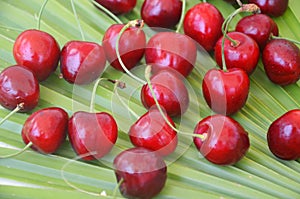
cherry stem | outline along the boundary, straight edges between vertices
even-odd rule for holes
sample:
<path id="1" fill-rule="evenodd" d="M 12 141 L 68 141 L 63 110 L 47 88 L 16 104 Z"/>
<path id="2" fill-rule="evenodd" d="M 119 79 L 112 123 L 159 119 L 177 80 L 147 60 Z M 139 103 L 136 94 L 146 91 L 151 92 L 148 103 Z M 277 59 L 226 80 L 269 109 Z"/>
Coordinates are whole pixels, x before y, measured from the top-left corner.
<path id="1" fill-rule="evenodd" d="M 74 15 L 78 26 L 78 28 L 80 32 L 82 40 L 85 41 L 85 36 L 82 28 L 80 23 L 79 16 L 78 16 L 74 2 L 74 0 L 71 0 L 71 4 Z"/>
<path id="2" fill-rule="evenodd" d="M 284 39 L 291 42 L 296 44 L 299 45 L 300 45 L 300 42 L 296 40 L 288 38 L 284 38 L 272 35 L 271 38 L 274 39 Z"/>
<path id="3" fill-rule="evenodd" d="M 122 177 L 114 189 L 113 193 L 113 197 L 112 195 L 113 199 L 116 199 L 117 192 L 119 188 L 124 181 L 124 180 Z"/>
<path id="4" fill-rule="evenodd" d="M 241 7 L 243 6 L 243 4 L 240 0 L 236 0 L 237 4 Z"/>
<path id="5" fill-rule="evenodd" d="M 24 148 L 17 152 L 12 154 L 1 156 L 0 155 L 0 159 L 10 158 L 14 157 L 23 153 L 34 144 L 31 142 L 29 142 Z"/>
<path id="6" fill-rule="evenodd" d="M 145 71 L 145 77 L 149 88 L 151 92 L 151 94 L 155 102 L 157 108 L 165 121 L 172 129 L 173 130 L 180 134 L 185 135 L 191 136 L 191 135 L 190 133 L 184 132 L 179 131 L 179 130 L 172 125 L 166 116 L 166 114 L 162 109 L 158 101 L 154 91 L 153 88 L 150 78 L 151 70 L 151 66 L 149 65 L 147 65 Z M 192 136 L 200 138 L 202 140 L 206 139 L 205 138 L 205 136 L 198 134 L 193 134 Z"/>
<path id="7" fill-rule="evenodd" d="M 179 23 L 176 30 L 176 33 L 180 33 L 179 32 L 182 26 L 184 18 L 186 5 L 186 0 L 182 0 L 182 9 Z"/>
<path id="8" fill-rule="evenodd" d="M 133 21 L 129 21 L 120 31 L 117 37 L 116 44 L 116 52 L 118 60 L 120 64 L 123 69 L 130 77 L 143 84 L 146 84 L 146 82 L 135 75 L 128 70 L 122 60 L 120 55 L 119 48 L 119 44 L 121 36 L 125 31 L 127 28 L 134 27 L 141 28 L 145 25 L 144 24 L 143 20 L 131 20 Z"/>
<path id="9" fill-rule="evenodd" d="M 45 0 L 41 7 L 41 8 L 38 15 L 37 25 L 37 29 L 40 30 L 41 18 L 46 5 L 48 2 L 48 0 Z"/>
<path id="10" fill-rule="evenodd" d="M 20 110 L 22 110 L 24 107 L 24 103 L 21 103 L 17 105 L 17 107 L 13 110 L 0 121 L 0 125 L 4 123 L 7 119 Z"/>
<path id="11" fill-rule="evenodd" d="M 203 4 L 204 3 L 208 2 L 206 0 L 202 0 Z"/>
<path id="12" fill-rule="evenodd" d="M 95 6 L 103 11 L 117 23 L 119 24 L 123 24 L 123 22 L 115 15 L 109 10 L 94 0 L 91 0 L 91 1 Z"/>

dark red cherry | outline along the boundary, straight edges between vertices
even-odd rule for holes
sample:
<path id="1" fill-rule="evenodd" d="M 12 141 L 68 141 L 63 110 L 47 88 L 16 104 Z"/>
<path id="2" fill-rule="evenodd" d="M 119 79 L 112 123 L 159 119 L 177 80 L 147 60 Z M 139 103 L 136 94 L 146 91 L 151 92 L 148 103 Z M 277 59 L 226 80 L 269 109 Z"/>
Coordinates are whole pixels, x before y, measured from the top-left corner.
<path id="1" fill-rule="evenodd" d="M 152 65 L 153 71 L 157 72 L 162 69 L 169 68 L 174 69 L 180 73 L 184 76 L 188 76 L 193 69 L 196 61 L 197 52 L 197 48 L 194 40 L 189 37 L 185 35 L 173 32 L 160 32 L 151 37 L 147 44 L 145 52 L 145 57 L 146 63 Z"/>
<path id="2" fill-rule="evenodd" d="M 122 14 L 124 14 L 130 12 L 136 5 L 137 0 L 94 0 L 109 10 L 113 13 L 117 15 Z"/>
<path id="3" fill-rule="evenodd" d="M 240 68 L 242 69 L 249 75 L 254 71 L 257 65 L 258 61 L 260 57 L 260 51 L 258 46 L 256 42 L 250 37 L 245 34 L 238 32 L 231 32 L 226 34 L 236 42 L 236 44 L 232 43 L 229 39 L 225 39 L 224 47 L 224 51 L 226 66 L 228 69 L 231 68 Z M 222 59 L 222 41 L 223 37 L 221 37 L 216 44 L 215 49 L 215 58 L 218 65 L 222 68 L 223 68 Z"/>
<path id="4" fill-rule="evenodd" d="M 50 108 L 45 108 L 35 112 L 28 117 L 24 124 L 22 131 L 22 138 L 25 144 L 32 142 L 31 148 L 42 153 L 48 154 L 53 153 L 57 150 L 64 141 L 67 133 L 68 115 L 63 109 L 56 107 L 52 107 Z"/>
<path id="5" fill-rule="evenodd" d="M 155 108 L 151 108 L 151 109 L 137 120 L 130 128 L 129 133 L 130 139 L 133 145 L 137 147 L 143 147 L 151 150 L 156 152 L 162 156 L 166 156 L 172 153 L 176 148 L 178 141 L 177 134 L 165 121 L 159 110 Z M 169 122 L 175 127 L 175 125 L 173 121 L 170 117 L 166 115 Z"/>
<path id="6" fill-rule="evenodd" d="M 266 14 L 270 16 L 277 17 L 283 15 L 286 10 L 288 6 L 288 0 L 249 0 L 249 3 L 253 3 L 259 6 L 260 9 L 262 13 Z"/>
<path id="7" fill-rule="evenodd" d="M 148 26 L 152 27 L 156 27 L 171 28 L 173 27 L 179 22 L 182 10 L 182 1 L 180 0 L 145 0 L 142 5 L 141 12 L 141 16 L 144 21 Z"/>
<path id="8" fill-rule="evenodd" d="M 105 112 L 97 113 L 91 113 L 80 111 L 73 114 L 69 121 L 68 128 L 68 136 L 71 144 L 75 152 L 79 155 L 84 155 L 83 160 L 90 160 L 97 159 L 101 158 L 110 152 L 115 143 L 117 139 L 118 132 L 118 128 L 116 122 L 113 117 L 109 114 Z M 87 156 L 87 153 L 91 153 L 92 154 Z"/>
<path id="9" fill-rule="evenodd" d="M 238 122 L 231 118 L 227 116 L 219 115 L 212 115 L 214 116 L 209 116 L 200 121 L 196 126 L 194 132 L 196 134 L 200 134 L 206 137 L 202 140 L 196 136 L 194 139 L 194 143 L 196 147 L 205 158 L 209 161 L 215 164 L 222 165 L 232 165 L 236 163 L 244 157 L 249 148 L 250 144 L 248 133 L 244 129 Z"/>
<path id="10" fill-rule="evenodd" d="M 16 61 L 18 65 L 25 66 L 32 70 L 35 75 L 40 82 L 48 78 L 56 69 L 58 65 L 60 53 L 60 49 L 58 44 L 56 40 L 49 34 L 45 32 L 38 30 L 26 30 L 19 35 L 15 41 L 13 49 L 13 54 Z"/>
<path id="11" fill-rule="evenodd" d="M 279 32 L 277 24 L 268 15 L 262 14 L 253 14 L 255 15 L 251 15 L 244 17 L 237 23 L 236 27 L 236 31 L 241 32 L 249 36 L 256 41 L 260 48 L 262 50 L 270 39 L 271 36 L 278 36 Z"/>
<path id="12" fill-rule="evenodd" d="M 172 117 L 182 115 L 187 109 L 189 105 L 189 96 L 188 91 L 183 81 L 181 76 L 175 71 L 169 70 L 162 70 L 152 76 L 150 81 L 154 91 L 156 97 L 159 103 L 165 110 L 168 115 Z M 155 102 L 148 84 L 145 84 L 141 90 L 141 100 L 144 106 L 149 110 L 152 106 L 156 106 Z"/>
<path id="13" fill-rule="evenodd" d="M 117 155 L 113 162 L 116 177 L 118 182 L 122 180 L 120 184 L 119 189 L 123 196 L 127 198 L 146 199 L 150 199 L 157 195 L 163 188 L 165 184 L 167 177 L 167 168 L 165 163 L 163 159 L 155 153 L 147 149 L 143 148 L 132 148 L 124 151 Z"/>
<path id="14" fill-rule="evenodd" d="M 105 53 L 103 49 L 99 44 L 91 42 L 79 41 L 71 41 L 66 43 L 62 50 L 61 54 L 60 63 L 60 68 L 64 79 L 71 83 L 80 84 L 87 84 L 93 81 L 99 77 L 103 71 L 105 67 L 106 59 Z"/>
<path id="15" fill-rule="evenodd" d="M 272 39 L 266 46 L 263 51 L 262 58 L 263 63 L 265 71 L 269 79 L 276 84 L 283 85 L 287 85 L 292 84 L 298 81 L 300 77 L 300 53 L 299 49 L 296 45 L 291 42 L 284 39 Z"/>
<path id="16" fill-rule="evenodd" d="M 122 60 L 124 64 L 127 68 L 129 70 L 135 66 L 140 61 L 144 54 L 146 43 L 146 38 L 145 33 L 141 29 L 133 27 L 129 27 L 131 28 L 126 29 L 124 33 L 121 36 L 119 44 L 119 50 Z M 111 65 L 117 70 L 124 71 L 121 66 L 117 58 L 116 49 L 116 41 L 119 33 L 124 26 L 123 24 L 114 24 L 107 29 L 103 37 L 103 46 L 107 59 Z"/>
<path id="17" fill-rule="evenodd" d="M 242 108 L 245 104 L 248 96 L 250 84 L 249 78 L 247 74 L 244 70 L 237 68 L 233 68 L 225 72 L 225 71 L 218 69 L 210 69 L 205 75 L 203 81 L 202 87 L 203 95 L 207 103 L 212 110 L 217 113 L 226 115 L 230 115 L 235 113 Z"/>
<path id="18" fill-rule="evenodd" d="M 189 36 L 199 43 L 206 51 L 212 51 L 215 45 L 215 44 L 222 34 L 221 28 L 223 23 L 224 19 L 220 11 L 213 5 L 209 3 L 198 3 L 190 9 L 187 12 L 184 18 L 184 30 L 185 34 Z"/>
<path id="19" fill-rule="evenodd" d="M 29 111 L 33 109 L 37 106 L 39 100 L 40 92 L 38 81 L 33 73 L 25 67 L 16 65 L 15 66 L 11 66 L 3 70 L 0 74 L 0 104 L 7 109 L 12 110 L 16 108 L 19 104 L 23 103 L 23 108 L 18 112 L 25 112 Z"/>
<path id="20" fill-rule="evenodd" d="M 279 158 L 286 160 L 295 160 L 300 158 L 300 109 L 295 109 L 287 112 L 274 121 L 270 126 L 267 133 L 267 139 L 269 148 L 273 154 Z"/>

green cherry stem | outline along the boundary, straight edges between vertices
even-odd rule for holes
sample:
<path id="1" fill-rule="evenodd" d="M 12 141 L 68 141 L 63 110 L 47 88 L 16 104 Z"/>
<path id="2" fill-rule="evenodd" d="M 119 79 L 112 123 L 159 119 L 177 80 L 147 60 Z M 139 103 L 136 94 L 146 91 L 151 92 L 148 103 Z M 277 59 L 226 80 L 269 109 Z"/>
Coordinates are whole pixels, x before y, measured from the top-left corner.
<path id="1" fill-rule="evenodd" d="M 115 15 L 109 10 L 94 0 L 91 0 L 91 1 L 95 6 L 103 11 L 117 23 L 119 24 L 123 24 L 123 22 Z"/>
<path id="2" fill-rule="evenodd" d="M 237 4 L 241 7 L 243 6 L 243 4 L 240 0 L 236 0 Z"/>
<path id="3" fill-rule="evenodd" d="M 34 144 L 31 142 L 29 142 L 24 148 L 15 153 L 6 155 L 0 156 L 0 159 L 10 158 L 14 157 L 23 153 Z"/>
<path id="4" fill-rule="evenodd" d="M 17 107 L 8 114 L 0 121 L 0 125 L 4 123 L 7 119 L 17 112 L 23 109 L 24 107 L 24 103 L 21 103 L 17 105 Z"/>
<path id="5" fill-rule="evenodd" d="M 40 30 L 41 19 L 42 15 L 47 3 L 48 3 L 48 0 L 45 0 L 41 7 L 38 15 L 37 26 L 37 30 Z"/>
<path id="6" fill-rule="evenodd" d="M 120 31 L 117 37 L 116 42 L 116 47 L 115 45 L 116 50 L 116 54 L 119 62 L 124 71 L 132 78 L 139 82 L 143 84 L 146 84 L 146 82 L 130 72 L 125 65 L 122 60 L 120 54 L 119 49 L 119 45 L 120 39 L 122 35 L 125 31 L 127 28 L 134 27 L 141 28 L 145 25 L 144 24 L 143 20 L 133 20 L 131 21 L 130 21 L 125 25 L 124 26 Z"/>
<path id="7" fill-rule="evenodd" d="M 182 9 L 179 23 L 176 30 L 176 33 L 180 33 L 179 32 L 182 26 L 184 18 L 185 11 L 186 5 L 186 0 L 182 0 Z"/>
<path id="8" fill-rule="evenodd" d="M 79 16 L 78 16 L 74 2 L 74 0 L 71 0 L 71 4 L 74 15 L 77 23 L 78 28 L 80 32 L 82 40 L 85 41 L 85 36 L 82 28 L 80 23 Z"/>
<path id="9" fill-rule="evenodd" d="M 166 116 L 166 114 L 162 109 L 158 101 L 154 91 L 153 88 L 150 78 L 151 70 L 151 66 L 149 65 L 147 65 L 145 71 L 145 77 L 149 88 L 155 102 L 157 108 L 165 121 L 172 129 L 173 130 L 180 134 L 190 136 L 197 137 L 201 139 L 202 140 L 203 140 L 207 137 L 205 135 L 195 134 L 190 135 L 192 134 L 186 132 L 182 132 L 180 131 L 172 125 Z"/>
<path id="10" fill-rule="evenodd" d="M 116 196 L 119 188 L 124 181 L 124 180 L 122 177 L 114 189 L 113 193 L 113 197 L 112 195 L 113 199 L 116 199 Z"/>
<path id="11" fill-rule="evenodd" d="M 271 38 L 272 39 L 284 39 L 291 42 L 296 44 L 299 45 L 300 45 L 300 42 L 296 40 L 288 38 L 284 38 L 272 35 Z"/>
<path id="12" fill-rule="evenodd" d="M 207 1 L 206 0 L 202 0 L 203 3 L 207 3 Z"/>

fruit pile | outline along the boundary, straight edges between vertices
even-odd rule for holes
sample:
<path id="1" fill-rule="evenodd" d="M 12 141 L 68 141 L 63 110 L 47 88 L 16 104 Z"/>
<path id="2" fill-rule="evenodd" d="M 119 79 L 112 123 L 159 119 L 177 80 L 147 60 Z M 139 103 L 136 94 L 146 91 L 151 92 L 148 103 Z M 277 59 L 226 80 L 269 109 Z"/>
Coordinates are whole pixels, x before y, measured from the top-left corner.
<path id="1" fill-rule="evenodd" d="M 124 197 L 133 198 L 152 198 L 161 192 L 166 182 L 169 157 L 175 161 L 182 155 L 175 155 L 182 143 L 181 138 L 193 140 L 194 146 L 206 160 L 215 165 L 235 165 L 243 158 L 250 148 L 249 132 L 233 117 L 246 106 L 251 87 L 251 79 L 261 58 L 267 78 L 276 86 L 281 87 L 296 84 L 300 77 L 300 52 L 296 41 L 279 37 L 280 30 L 272 17 L 282 16 L 288 5 L 288 1 L 276 1 L 276 6 L 260 1 L 234 2 L 236 10 L 225 18 L 216 6 L 208 2 L 202 2 L 191 6 L 186 10 L 186 2 L 178 0 L 145 0 L 142 5 L 139 20 L 133 20 L 123 24 L 114 14 L 122 16 L 133 11 L 137 1 L 114 1 L 97 0 L 89 2 L 117 21 L 106 29 L 101 43 L 85 41 L 84 35 L 81 40 L 67 41 L 62 48 L 51 34 L 40 30 L 43 9 L 47 9 L 45 0 L 38 19 L 38 28 L 22 31 L 15 40 L 12 52 L 16 64 L 5 68 L 0 74 L 0 104 L 12 112 L 0 122 L 1 124 L 18 112 L 26 112 L 31 114 L 24 123 L 21 134 L 26 147 L 15 154 L 2 156 L 2 158 L 18 155 L 29 147 L 43 154 L 55 153 L 65 141 L 66 137 L 77 155 L 85 161 L 100 160 L 113 151 L 121 130 L 112 111 L 94 112 L 95 95 L 99 82 L 106 81 L 113 84 L 113 93 L 122 102 L 122 97 L 118 94 L 118 90 L 126 91 L 126 83 L 118 79 L 111 79 L 109 72 L 103 78 L 105 71 L 112 71 L 129 77 L 140 85 L 140 102 L 147 111 L 139 117 L 124 101 L 122 105 L 136 117 L 136 121 L 128 128 L 128 139 L 132 145 L 115 155 L 112 166 L 118 182 L 117 186 Z M 88 111 L 83 110 L 75 111 L 69 115 L 64 107 L 46 107 L 36 111 L 41 94 L 39 87 L 59 70 L 60 79 L 75 87 L 79 86 L 93 85 L 92 97 Z M 277 157 L 284 160 L 297 160 L 300 156 L 300 131 L 299 120 L 300 108 L 288 111 L 272 123 L 267 131 L 266 142 L 271 152 Z M 188 113 L 191 102 L 189 84 L 189 76 L 196 74 L 199 51 L 208 52 L 218 66 L 210 69 L 201 74 L 202 87 L 196 88 L 199 95 L 212 111 L 195 123 L 193 132 L 186 132 L 180 129 L 180 119 Z M 235 17 L 242 12 L 248 13 L 237 22 L 234 30 L 229 30 Z M 145 72 L 144 77 L 140 77 L 135 73 L 136 67 Z M 76 16 L 76 9 L 73 2 L 73 11 Z M 149 31 L 156 32 L 149 37 Z"/>

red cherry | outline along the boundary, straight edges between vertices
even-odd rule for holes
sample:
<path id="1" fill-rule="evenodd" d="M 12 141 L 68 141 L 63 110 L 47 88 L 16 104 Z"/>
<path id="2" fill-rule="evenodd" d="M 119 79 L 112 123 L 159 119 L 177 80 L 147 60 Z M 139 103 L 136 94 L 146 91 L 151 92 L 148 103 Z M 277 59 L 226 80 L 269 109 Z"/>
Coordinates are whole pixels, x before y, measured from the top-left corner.
<path id="1" fill-rule="evenodd" d="M 288 0 L 249 0 L 249 3 L 253 3 L 259 6 L 260 9 L 262 13 L 275 17 L 277 17 L 283 15 L 286 10 L 288 6 Z"/>
<path id="2" fill-rule="evenodd" d="M 87 153 L 91 153 L 91 155 L 83 157 L 84 160 L 90 160 L 97 159 L 101 158 L 110 152 L 115 143 L 117 139 L 118 132 L 118 128 L 116 122 L 113 117 L 109 114 L 104 112 L 98 113 L 91 113 L 80 111 L 73 114 L 69 121 L 68 128 L 68 136 L 71 144 L 73 148 L 78 155 L 86 155 Z"/>
<path id="3" fill-rule="evenodd" d="M 11 66 L 3 70 L 0 74 L 0 104 L 7 109 L 12 110 L 16 108 L 19 104 L 23 103 L 22 108 L 19 112 L 25 112 L 29 111 L 33 109 L 37 106 L 39 100 L 40 92 L 39 85 L 37 80 L 33 73 L 28 69 L 22 66 L 14 65 L 16 66 Z"/>
<path id="4" fill-rule="evenodd" d="M 168 70 L 163 70 L 153 75 L 150 80 L 156 97 L 160 105 L 164 108 L 168 115 L 172 117 L 182 115 L 187 109 L 189 105 L 189 96 L 188 91 L 180 75 L 174 71 Z M 141 100 L 144 106 L 148 109 L 156 105 L 149 87 L 146 83 L 141 90 Z"/>
<path id="5" fill-rule="evenodd" d="M 236 112 L 242 108 L 246 102 L 248 95 L 249 91 L 250 83 L 247 73 L 243 70 L 238 68 L 234 68 L 227 71 L 227 72 L 217 69 L 211 69 L 206 73 L 204 77 L 202 86 L 204 98 L 209 106 L 214 112 L 226 115 L 230 115 Z"/>
<path id="6" fill-rule="evenodd" d="M 184 19 L 184 30 L 185 34 L 189 36 L 195 40 L 207 51 L 212 51 L 215 45 L 215 44 L 222 34 L 221 28 L 223 23 L 224 19 L 222 15 L 218 9 L 214 5 L 207 3 L 198 3 L 190 9 L 187 12 Z"/>
<path id="7" fill-rule="evenodd" d="M 171 28 L 173 27 L 179 22 L 182 10 L 182 1 L 178 0 L 145 0 L 142 5 L 141 12 L 141 16 L 144 21 L 148 26 L 152 27 L 156 27 Z"/>
<path id="8" fill-rule="evenodd" d="M 236 27 L 236 31 L 241 32 L 249 36 L 257 42 L 257 43 L 260 47 L 260 49 L 263 49 L 269 40 L 271 36 L 278 36 L 279 32 L 277 24 L 273 21 L 273 19 L 268 16 L 264 14 L 253 14 L 255 15 L 250 15 L 242 18 L 237 24 Z"/>
<path id="9" fill-rule="evenodd" d="M 279 158 L 286 160 L 295 160 L 300 158 L 300 109 L 295 109 L 289 111 L 274 121 L 270 126 L 268 130 L 267 137 L 268 144 L 269 148 L 273 154 Z"/>
<path id="10" fill-rule="evenodd" d="M 38 30 L 26 30 L 19 35 L 14 43 L 13 52 L 14 57 L 18 65 L 25 66 L 32 70 L 35 75 L 40 82 L 48 78 L 56 69 L 58 65 L 60 53 L 60 49 L 58 44 L 56 40 L 49 34 L 45 32 Z"/>
<path id="11" fill-rule="evenodd" d="M 237 42 L 237 45 L 233 44 L 230 40 L 226 39 L 225 40 L 224 47 L 224 51 L 226 66 L 228 69 L 231 68 L 240 68 L 244 70 L 249 75 L 254 71 L 257 65 L 260 55 L 259 47 L 258 46 L 256 42 L 250 37 L 245 34 L 238 32 L 231 32 L 226 34 L 228 35 L 228 36 Z M 215 49 L 215 58 L 218 65 L 222 68 L 223 64 L 222 63 L 222 38 L 224 37 L 221 37 L 216 44 Z"/>
<path id="12" fill-rule="evenodd" d="M 57 150 L 66 138 L 66 133 L 68 121 L 68 114 L 63 109 L 56 107 L 52 107 L 50 108 L 46 108 L 35 112 L 31 115 L 28 118 L 25 122 L 22 131 L 22 138 L 25 144 L 32 142 L 31 148 L 40 152 L 48 154 L 53 153 Z"/>
<path id="13" fill-rule="evenodd" d="M 145 57 L 146 63 L 153 66 L 153 71 L 157 72 L 162 69 L 169 68 L 174 69 L 180 73 L 184 76 L 188 76 L 193 69 L 196 61 L 197 52 L 197 48 L 195 42 L 189 37 L 185 35 L 173 32 L 160 32 L 151 37 L 147 44 L 145 52 Z"/>
<path id="14" fill-rule="evenodd" d="M 213 115 L 205 118 L 198 123 L 195 128 L 194 133 L 197 134 L 205 135 L 204 141 L 199 138 L 195 137 L 194 139 L 194 143 L 197 148 L 204 157 L 209 161 L 215 164 L 222 165 L 232 165 L 239 161 L 246 153 L 249 148 L 250 144 L 248 134 L 240 124 L 236 121 L 229 117 L 221 115 Z"/>
<path id="15" fill-rule="evenodd" d="M 63 76 L 68 82 L 78 84 L 87 84 L 93 81 L 98 78 L 103 71 L 105 67 L 106 59 L 105 53 L 102 47 L 96 43 L 91 42 L 77 41 L 71 41 L 66 43 L 62 50 L 61 55 L 60 63 L 61 72 Z"/>
<path id="16" fill-rule="evenodd" d="M 124 64 L 129 70 L 135 66 L 140 61 L 144 54 L 146 43 L 146 38 L 145 33 L 141 29 L 133 27 L 129 27 L 131 28 L 126 29 L 124 33 L 121 36 L 119 44 L 119 50 L 122 60 Z M 108 28 L 104 35 L 103 40 L 103 47 L 106 54 L 107 59 L 111 65 L 117 70 L 124 71 L 121 66 L 117 58 L 116 49 L 116 41 L 119 33 L 124 26 L 123 24 L 114 24 Z"/>
<path id="17" fill-rule="evenodd" d="M 130 12 L 136 5 L 137 0 L 94 0 L 109 10 L 113 13 L 117 15 L 124 14 Z"/>
<path id="18" fill-rule="evenodd" d="M 167 177 L 167 168 L 165 163 L 163 159 L 155 153 L 147 149 L 141 148 L 131 148 L 120 153 L 114 160 L 114 166 L 116 177 L 118 182 L 122 180 L 124 181 L 120 183 L 119 189 L 123 196 L 127 198 L 139 198 L 148 199 L 152 198 L 158 194 L 163 188 L 165 184 Z"/>
<path id="19" fill-rule="evenodd" d="M 165 121 L 159 110 L 151 108 L 151 109 L 137 120 L 131 127 L 129 131 L 130 141 L 137 147 L 143 147 L 151 150 L 156 152 L 162 156 L 166 156 L 172 153 L 176 148 L 178 141 L 177 134 Z M 170 123 L 175 127 L 175 125 L 173 121 L 170 117 L 166 115 Z"/>
<path id="20" fill-rule="evenodd" d="M 263 63 L 265 71 L 269 79 L 276 84 L 283 85 L 287 85 L 292 84 L 298 81 L 300 77 L 300 53 L 299 49 L 296 45 L 291 42 L 284 39 L 272 39 L 266 46 L 263 51 L 262 58 Z"/>

